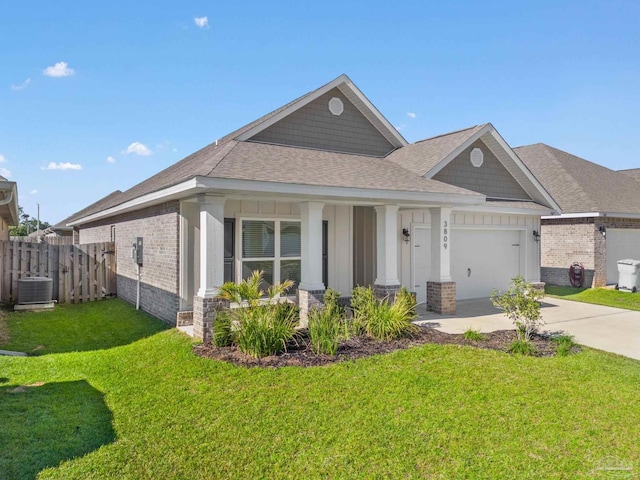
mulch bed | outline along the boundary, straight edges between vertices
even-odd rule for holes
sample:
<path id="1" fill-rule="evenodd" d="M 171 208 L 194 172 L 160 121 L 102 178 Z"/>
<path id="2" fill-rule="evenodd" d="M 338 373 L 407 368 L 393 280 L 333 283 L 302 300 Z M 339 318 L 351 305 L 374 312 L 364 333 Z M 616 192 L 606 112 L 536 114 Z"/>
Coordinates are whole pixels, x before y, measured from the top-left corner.
<path id="1" fill-rule="evenodd" d="M 515 330 L 502 330 L 485 334 L 485 340 L 479 341 L 466 340 L 463 334 L 450 334 L 439 331 L 431 327 L 426 326 L 419 328 L 418 332 L 411 337 L 390 341 L 378 341 L 365 337 L 355 337 L 341 343 L 336 356 L 316 355 L 312 350 L 307 337 L 303 335 L 297 342 L 288 346 L 287 351 L 277 355 L 257 359 L 243 353 L 235 347 L 215 347 L 211 343 L 201 344 L 194 347 L 194 353 L 199 356 L 227 362 L 246 367 L 271 367 L 300 366 L 304 367 L 319 366 L 340 362 L 348 361 L 391 352 L 425 344 L 453 344 L 501 351 L 506 352 L 509 346 L 516 338 Z M 543 357 L 555 356 L 554 344 L 548 336 L 534 335 L 532 341 L 537 351 L 536 356 Z"/>

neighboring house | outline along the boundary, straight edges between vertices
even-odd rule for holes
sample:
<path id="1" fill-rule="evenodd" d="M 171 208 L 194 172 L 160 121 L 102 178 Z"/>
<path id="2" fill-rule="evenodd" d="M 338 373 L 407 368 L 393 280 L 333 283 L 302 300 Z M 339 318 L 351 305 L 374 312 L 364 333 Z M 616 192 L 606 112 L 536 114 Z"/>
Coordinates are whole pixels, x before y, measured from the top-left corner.
<path id="1" fill-rule="evenodd" d="M 541 231 L 541 281 L 557 285 L 570 285 L 569 268 L 575 262 L 583 264 L 585 271 L 585 287 L 600 287 L 618 282 L 617 261 L 630 258 L 640 260 L 640 183 L 634 179 L 639 177 L 638 170 L 617 172 L 544 144 L 537 144 L 513 149 L 559 205 L 562 214 L 551 218 L 543 217 Z"/>
<path id="2" fill-rule="evenodd" d="M 9 226 L 17 226 L 19 223 L 19 211 L 17 186 L 16 182 L 9 181 L 5 178 L 0 176 L 0 241 L 9 241 Z"/>
<path id="3" fill-rule="evenodd" d="M 239 281 L 257 268 L 264 271 L 267 282 L 294 279 L 303 322 L 310 306 L 319 302 L 327 285 L 347 295 L 355 285 L 373 285 L 378 295 L 396 292 L 403 284 L 434 312 L 455 313 L 456 300 L 488 296 L 493 288 L 505 289 L 513 277 L 520 274 L 533 283 L 539 281 L 539 247 L 535 236 L 540 228 L 540 215 L 552 215 L 559 207 L 490 123 L 410 144 L 345 75 L 222 138 L 128 190 L 109 197 L 73 216 L 66 224 L 78 229 L 81 244 L 116 239 L 119 296 L 129 301 L 135 300 L 136 266 L 131 257 L 131 243 L 137 236 L 143 239 L 141 308 L 175 325 L 192 310 L 195 336 L 207 339 L 216 306 L 218 287 L 225 281 Z"/>

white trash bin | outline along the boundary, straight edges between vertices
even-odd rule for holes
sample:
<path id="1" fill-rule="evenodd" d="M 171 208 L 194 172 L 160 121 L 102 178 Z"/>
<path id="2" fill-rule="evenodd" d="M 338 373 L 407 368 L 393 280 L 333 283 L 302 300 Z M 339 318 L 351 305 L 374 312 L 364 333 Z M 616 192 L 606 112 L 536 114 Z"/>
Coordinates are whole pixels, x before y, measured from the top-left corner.
<path id="1" fill-rule="evenodd" d="M 630 291 L 634 293 L 640 289 L 640 260 L 625 259 L 617 261 L 619 277 L 616 289 L 621 290 Z"/>

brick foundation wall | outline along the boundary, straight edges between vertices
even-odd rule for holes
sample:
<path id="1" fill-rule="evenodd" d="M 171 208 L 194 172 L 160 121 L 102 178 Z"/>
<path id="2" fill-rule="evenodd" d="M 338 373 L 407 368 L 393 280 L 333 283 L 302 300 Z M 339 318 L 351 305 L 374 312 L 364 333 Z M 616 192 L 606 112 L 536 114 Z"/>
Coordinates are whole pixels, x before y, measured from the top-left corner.
<path id="1" fill-rule="evenodd" d="M 427 281 L 427 310 L 442 314 L 456 314 L 456 282 L 435 282 Z"/>
<path id="2" fill-rule="evenodd" d="M 380 285 L 375 285 L 374 283 L 373 287 L 373 291 L 374 295 L 378 298 L 389 298 L 389 301 L 393 302 L 397 294 L 401 289 L 401 285 L 384 286 Z"/>
<path id="3" fill-rule="evenodd" d="M 178 201 L 173 201 L 80 226 L 79 239 L 81 244 L 110 241 L 112 236 L 112 225 L 115 225 L 115 237 L 117 261 L 117 296 L 131 303 L 135 303 L 136 295 L 136 264 L 131 258 L 131 242 L 137 236 L 143 237 L 143 260 L 141 286 L 140 305 L 143 310 L 173 325 L 176 325 L 176 315 L 179 309 L 179 243 L 180 209 Z"/>

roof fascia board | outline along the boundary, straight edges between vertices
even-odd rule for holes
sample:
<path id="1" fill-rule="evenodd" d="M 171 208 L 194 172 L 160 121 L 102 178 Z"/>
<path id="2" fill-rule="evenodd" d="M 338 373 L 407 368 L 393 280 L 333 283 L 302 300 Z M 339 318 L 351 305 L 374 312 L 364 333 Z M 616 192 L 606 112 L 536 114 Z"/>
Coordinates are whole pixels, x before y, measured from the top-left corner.
<path id="1" fill-rule="evenodd" d="M 597 217 L 620 218 L 630 218 L 635 219 L 640 218 L 640 213 L 611 212 L 585 212 L 581 213 L 567 213 L 553 216 L 549 217 L 543 217 L 543 219 L 564 219 Z"/>
<path id="2" fill-rule="evenodd" d="M 452 161 L 469 146 L 487 132 L 490 128 L 490 124 L 487 124 L 462 143 L 451 152 L 439 162 L 430 170 L 423 176 L 428 179 L 432 178 L 447 165 Z"/>
<path id="3" fill-rule="evenodd" d="M 342 74 L 334 80 L 327 84 L 275 115 L 264 121 L 235 138 L 240 141 L 247 141 L 252 137 L 318 98 L 334 88 L 344 85 L 351 90 L 380 121 L 389 131 L 399 144 L 393 146 L 399 147 L 409 144 L 399 133 L 353 83 L 346 75 Z"/>
<path id="4" fill-rule="evenodd" d="M 95 221 L 115 215 L 139 209 L 166 201 L 212 190 L 222 193 L 227 192 L 245 192 L 287 195 L 303 198 L 311 197 L 333 199 L 345 199 L 388 202 L 419 204 L 473 205 L 486 203 L 486 196 L 479 194 L 457 194 L 420 192 L 342 187 L 321 186 L 216 178 L 198 176 L 174 186 L 145 195 L 119 205 L 70 222 L 67 226 L 75 226 Z"/>
<path id="5" fill-rule="evenodd" d="M 0 191 L 8 191 L 12 198 L 8 204 L 11 217 L 7 223 L 11 226 L 17 226 L 19 223 L 19 218 L 18 191 L 16 182 L 8 181 L 0 181 Z"/>
<path id="6" fill-rule="evenodd" d="M 486 204 L 475 206 L 453 208 L 455 212 L 468 212 L 479 213 L 483 212 L 495 214 L 504 214 L 527 215 L 544 218 L 557 218 L 558 216 L 553 214 L 553 210 L 541 206 L 541 210 L 537 210 L 523 207 L 522 208 L 501 206 L 492 206 L 490 202 L 487 202 Z"/>

